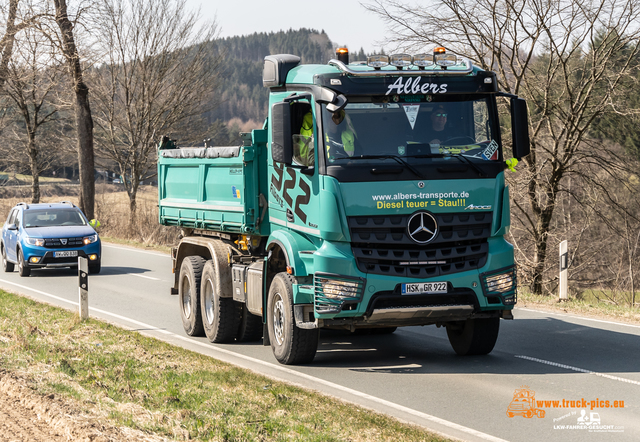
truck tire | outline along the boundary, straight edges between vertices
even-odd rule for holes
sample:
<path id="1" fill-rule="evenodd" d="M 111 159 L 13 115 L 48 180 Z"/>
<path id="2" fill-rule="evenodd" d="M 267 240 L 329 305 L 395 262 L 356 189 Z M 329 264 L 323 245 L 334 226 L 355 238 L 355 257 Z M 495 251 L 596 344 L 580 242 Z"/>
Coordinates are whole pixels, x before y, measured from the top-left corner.
<path id="1" fill-rule="evenodd" d="M 486 355 L 492 351 L 497 340 L 499 330 L 500 318 L 486 318 L 468 319 L 465 321 L 458 321 L 447 324 L 446 328 L 449 341 L 452 347 L 457 354 L 462 356 L 469 355 Z"/>
<path id="2" fill-rule="evenodd" d="M 26 277 L 30 276 L 31 270 L 30 268 L 26 266 L 24 259 L 23 253 L 20 248 L 19 250 L 18 248 L 18 270 L 20 277 Z"/>
<path id="3" fill-rule="evenodd" d="M 205 259 L 199 256 L 187 256 L 182 262 L 180 270 L 178 290 L 181 316 L 184 330 L 190 336 L 203 336 L 203 329 L 202 318 L 200 312 L 200 285 Z"/>
<path id="4" fill-rule="evenodd" d="M 231 342 L 236 338 L 240 316 L 239 304 L 231 298 L 220 297 L 225 286 L 224 278 L 231 278 L 230 273 L 219 267 L 227 263 L 221 264 L 219 259 L 217 266 L 212 259 L 205 263 L 203 272 L 200 292 L 201 296 L 202 321 L 205 333 L 208 339 L 214 343 L 226 343 Z"/>
<path id="5" fill-rule="evenodd" d="M 281 272 L 274 277 L 269 290 L 267 309 L 267 322 L 270 341 L 273 353 L 278 362 L 287 365 L 292 365 L 308 363 L 314 359 L 317 350 L 319 335 L 319 329 L 300 329 L 295 324 L 293 308 L 293 295 L 292 287 L 295 280 L 291 275 Z"/>
<path id="6" fill-rule="evenodd" d="M 263 335 L 263 326 L 262 317 L 252 314 L 247 308 L 245 304 L 241 304 L 241 315 L 237 338 L 241 342 L 252 342 L 260 340 Z"/>
<path id="7" fill-rule="evenodd" d="M 6 255 L 6 251 L 4 245 L 2 245 L 2 261 L 3 271 L 7 273 L 10 273 L 14 271 L 14 264 L 8 261 Z"/>

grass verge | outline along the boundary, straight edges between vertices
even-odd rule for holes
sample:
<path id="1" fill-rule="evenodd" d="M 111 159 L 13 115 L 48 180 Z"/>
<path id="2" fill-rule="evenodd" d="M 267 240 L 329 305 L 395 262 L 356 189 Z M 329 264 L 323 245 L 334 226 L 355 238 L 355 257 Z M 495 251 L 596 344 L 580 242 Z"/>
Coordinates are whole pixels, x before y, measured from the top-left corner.
<path id="1" fill-rule="evenodd" d="M 556 296 L 548 296 L 534 295 L 519 288 L 517 307 L 533 307 L 544 310 L 568 313 L 596 318 L 632 323 L 636 324 L 640 324 L 640 310 L 626 305 L 622 305 L 604 302 L 594 297 L 585 296 L 582 300 L 571 296 L 568 300 L 562 301 Z"/>
<path id="2" fill-rule="evenodd" d="M 93 319 L 81 321 L 71 312 L 0 291 L 0 368 L 23 375 L 34 381 L 38 392 L 44 395 L 55 393 L 75 402 L 82 411 L 115 424 L 174 439 L 274 441 L 289 440 L 328 441 L 445 441 L 415 426 L 404 424 L 392 418 L 306 390 L 284 384 L 199 354 Z"/>

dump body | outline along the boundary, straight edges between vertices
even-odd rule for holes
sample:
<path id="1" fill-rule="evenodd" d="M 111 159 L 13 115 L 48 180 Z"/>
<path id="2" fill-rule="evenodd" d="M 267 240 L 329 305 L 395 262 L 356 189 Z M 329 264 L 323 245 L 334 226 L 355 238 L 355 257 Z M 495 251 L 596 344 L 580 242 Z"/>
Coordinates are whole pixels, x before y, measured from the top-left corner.
<path id="1" fill-rule="evenodd" d="M 159 151 L 158 166 L 160 223 L 169 226 L 177 226 L 239 234 L 269 234 L 268 225 L 261 224 L 260 195 L 264 190 L 264 181 L 266 154 L 266 131 L 254 131 L 254 144 L 244 146 L 167 149 Z"/>

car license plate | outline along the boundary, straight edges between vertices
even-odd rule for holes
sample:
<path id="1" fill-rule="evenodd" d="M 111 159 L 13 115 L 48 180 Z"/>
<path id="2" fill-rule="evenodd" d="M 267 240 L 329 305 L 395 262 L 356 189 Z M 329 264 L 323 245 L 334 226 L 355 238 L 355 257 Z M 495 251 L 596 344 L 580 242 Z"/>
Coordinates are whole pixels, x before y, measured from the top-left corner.
<path id="1" fill-rule="evenodd" d="M 58 251 L 54 252 L 54 258 L 70 257 L 74 257 L 78 256 L 78 251 Z"/>
<path id="2" fill-rule="evenodd" d="M 426 294 L 443 293 L 447 293 L 447 282 L 425 282 L 423 283 L 407 283 L 401 285 L 401 290 L 402 294 Z"/>

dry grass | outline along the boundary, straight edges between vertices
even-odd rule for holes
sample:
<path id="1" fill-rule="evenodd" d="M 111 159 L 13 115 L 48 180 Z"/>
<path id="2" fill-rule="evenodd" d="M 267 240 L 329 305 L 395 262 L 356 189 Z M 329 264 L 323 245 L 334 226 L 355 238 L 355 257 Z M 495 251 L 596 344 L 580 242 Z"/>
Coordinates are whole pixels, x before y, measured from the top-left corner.
<path id="1" fill-rule="evenodd" d="M 137 207 L 137 222 L 135 226 L 131 226 L 130 219 L 129 198 L 120 186 L 102 184 L 96 187 L 96 218 L 100 221 L 101 225 L 99 232 L 102 238 L 116 242 L 129 242 L 145 246 L 171 246 L 176 244 L 180 230 L 175 227 L 167 227 L 159 224 L 158 207 L 158 197 L 157 188 L 152 186 L 141 186 L 136 197 Z"/>
<path id="2" fill-rule="evenodd" d="M 626 305 L 617 305 L 603 301 L 591 296 L 581 296 L 582 299 L 571 296 L 567 301 L 560 301 L 557 296 L 544 296 L 534 295 L 524 290 L 520 289 L 518 295 L 518 302 L 515 307 L 530 307 L 542 310 L 567 313 L 602 319 L 618 321 L 636 324 L 640 324 L 640 309 L 636 308 L 632 308 Z"/>
<path id="3" fill-rule="evenodd" d="M 138 217 L 136 226 L 131 226 L 130 221 L 129 199 L 122 186 L 107 184 L 97 184 L 96 189 L 96 203 L 95 214 L 101 225 L 98 231 L 101 237 L 107 241 L 127 243 L 149 247 L 164 247 L 176 245 L 180 229 L 174 227 L 161 226 L 158 221 L 157 188 L 150 186 L 141 186 L 137 195 L 137 205 Z M 11 208 L 19 202 L 31 202 L 31 189 L 27 187 L 1 187 L 0 192 L 0 216 L 4 220 L 8 215 Z M 75 204 L 79 204 L 79 186 L 70 186 L 53 185 L 41 187 L 42 196 L 41 202 L 46 203 L 64 201 L 70 201 Z"/>
<path id="4" fill-rule="evenodd" d="M 263 441 L 303 440 L 308 441 L 444 441 L 418 427 L 401 423 L 395 419 L 300 388 L 277 382 L 249 371 L 92 319 L 81 322 L 73 313 L 0 291 L 0 368 L 34 381 L 37 389 L 42 395 L 59 394 L 76 403 L 76 408 L 106 423 L 120 427 L 124 426 L 176 440 Z"/>

